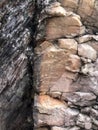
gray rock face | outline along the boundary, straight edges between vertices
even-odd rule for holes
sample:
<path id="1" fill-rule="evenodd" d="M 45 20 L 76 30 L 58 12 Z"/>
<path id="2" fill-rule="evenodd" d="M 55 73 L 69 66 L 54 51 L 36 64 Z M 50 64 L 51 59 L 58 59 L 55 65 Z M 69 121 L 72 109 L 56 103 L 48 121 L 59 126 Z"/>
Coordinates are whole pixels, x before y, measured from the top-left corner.
<path id="1" fill-rule="evenodd" d="M 78 115 L 79 113 L 79 111 L 77 110 L 68 108 L 68 109 L 65 110 L 65 126 L 69 127 L 70 126 L 74 126 Z"/>
<path id="2" fill-rule="evenodd" d="M 73 93 L 66 93 L 62 95 L 62 98 L 69 101 L 70 102 L 75 105 L 82 106 L 80 107 L 86 106 L 90 106 L 90 105 L 95 103 L 96 97 L 93 93 L 88 93 L 84 92 L 86 93 L 82 92 L 75 92 Z"/>
<path id="3" fill-rule="evenodd" d="M 85 58 L 90 59 L 93 61 L 95 61 L 97 57 L 97 53 L 96 50 L 95 50 L 90 46 L 87 44 L 80 44 L 78 47 L 78 55 Z"/>
<path id="4" fill-rule="evenodd" d="M 25 1 L 19 0 L 14 1 L 8 0 L 4 0 L 0 1 L 0 28 L 0 130 L 24 129 L 27 127 L 28 130 L 29 128 L 30 127 L 26 126 L 27 120 L 28 116 L 29 116 L 28 111 L 32 111 L 31 110 L 30 106 L 28 109 L 28 105 L 30 105 L 30 94 L 29 90 L 31 89 L 30 80 L 30 75 L 28 64 L 28 58 L 26 54 L 26 50 L 30 41 L 30 31 L 27 27 L 28 22 L 32 19 L 33 9 L 33 4 L 31 0 L 23 0 Z"/>
<path id="5" fill-rule="evenodd" d="M 82 114 L 79 114 L 77 121 L 77 123 L 76 124 L 82 128 L 86 129 L 87 130 L 91 130 L 92 126 L 91 120 L 90 117 L 87 116 Z"/>

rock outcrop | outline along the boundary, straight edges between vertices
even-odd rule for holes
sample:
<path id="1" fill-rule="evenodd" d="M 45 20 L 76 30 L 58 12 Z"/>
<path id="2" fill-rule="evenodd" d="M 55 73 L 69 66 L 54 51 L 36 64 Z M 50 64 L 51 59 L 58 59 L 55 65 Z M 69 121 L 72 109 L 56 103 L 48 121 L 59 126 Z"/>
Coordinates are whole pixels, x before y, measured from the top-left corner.
<path id="1" fill-rule="evenodd" d="M 98 121 L 97 117 L 98 111 L 98 99 L 97 101 L 98 95 L 98 37 L 97 33 L 98 27 L 97 28 L 98 21 L 97 17 L 98 11 L 97 7 L 98 1 L 96 0 L 59 0 L 54 2 L 50 1 L 47 2 L 51 2 L 42 10 L 42 18 L 38 27 L 38 32 L 36 36 L 36 43 L 37 45 L 34 49 L 35 56 L 34 61 L 34 82 L 35 94 L 33 110 L 34 110 L 33 114 L 34 122 L 34 129 L 37 130 L 45 129 L 46 130 L 98 130 Z"/>
<path id="2" fill-rule="evenodd" d="M 0 3 L 1 12 L 0 17 L 0 62 L 0 130 L 67 130 L 98 130 L 98 16 L 98 0 L 18 0 L 14 1 L 10 0 L 2 0 Z"/>
<path id="3" fill-rule="evenodd" d="M 8 0 L 0 0 L 0 130 L 28 130 L 32 128 L 33 126 L 33 122 L 31 125 L 31 93 L 32 87 L 31 72 L 30 61 L 29 59 L 32 54 L 31 48 L 30 50 L 29 44 L 31 40 L 31 29 L 30 24 L 32 17 L 33 19 L 34 7 L 33 3 L 34 4 L 35 3 L 30 0 L 14 0 L 16 1 Z"/>

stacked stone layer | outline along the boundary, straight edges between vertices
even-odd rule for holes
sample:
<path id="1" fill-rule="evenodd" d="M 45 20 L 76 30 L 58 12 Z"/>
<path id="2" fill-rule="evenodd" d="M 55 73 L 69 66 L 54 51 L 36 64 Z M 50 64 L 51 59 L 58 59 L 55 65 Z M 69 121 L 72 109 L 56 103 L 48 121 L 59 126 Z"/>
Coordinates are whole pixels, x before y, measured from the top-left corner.
<path id="1" fill-rule="evenodd" d="M 98 99 L 97 101 L 98 95 L 98 35 L 93 32 L 97 30 L 97 22 L 95 25 L 95 21 L 98 21 L 96 16 L 98 12 L 97 11 L 97 1 L 93 0 L 79 0 L 81 1 L 75 0 L 59 0 L 59 2 L 55 2 L 45 8 L 42 12 L 42 16 L 44 16 L 41 21 L 36 39 L 37 47 L 33 50 L 35 51 L 34 66 L 34 81 L 35 93 L 33 110 L 34 126 L 34 130 L 68 130 L 98 130 Z M 92 22 L 93 16 L 94 18 Z M 88 27 L 91 26 L 91 28 Z"/>

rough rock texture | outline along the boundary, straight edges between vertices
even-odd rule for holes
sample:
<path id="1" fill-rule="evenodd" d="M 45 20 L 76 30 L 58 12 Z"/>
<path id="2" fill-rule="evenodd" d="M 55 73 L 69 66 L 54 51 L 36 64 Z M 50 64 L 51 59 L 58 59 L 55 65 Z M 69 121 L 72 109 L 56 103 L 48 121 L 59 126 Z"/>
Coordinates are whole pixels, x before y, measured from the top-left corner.
<path id="1" fill-rule="evenodd" d="M 8 0 L 0 0 L 0 130 L 14 130 L 12 129 L 19 130 L 25 130 L 32 128 L 33 124 L 33 122 L 31 127 L 30 124 L 31 103 L 31 97 L 30 99 L 31 91 L 31 74 L 31 70 L 29 64 L 30 64 L 28 56 L 32 54 L 29 49 L 29 43 L 30 43 L 31 39 L 30 32 L 29 28 L 30 24 L 28 25 L 29 21 L 31 21 L 34 12 L 33 11 L 34 4 L 35 3 L 30 0 L 14 0 L 16 1 Z M 28 51 L 28 49 L 29 50 L 29 54 Z"/>
<path id="2" fill-rule="evenodd" d="M 34 80 L 35 96 L 33 109 L 34 127 L 35 130 L 39 129 L 56 130 L 98 130 L 98 117 L 97 119 L 98 113 L 98 37 L 97 33 L 98 27 L 98 0 L 60 0 L 56 1 L 48 0 L 41 12 L 41 16 L 40 22 L 37 28 L 38 30 L 36 37 L 36 46 L 34 49 Z"/>
<path id="3" fill-rule="evenodd" d="M 0 15 L 0 60 L 0 130 L 45 130 L 98 130 L 98 16 L 98 0 L 18 0 L 14 1 L 10 0 L 2 0 L 0 3 L 1 12 Z M 32 107 L 31 104 L 31 99 L 32 100 Z M 34 122 L 34 128 L 32 127 Z"/>

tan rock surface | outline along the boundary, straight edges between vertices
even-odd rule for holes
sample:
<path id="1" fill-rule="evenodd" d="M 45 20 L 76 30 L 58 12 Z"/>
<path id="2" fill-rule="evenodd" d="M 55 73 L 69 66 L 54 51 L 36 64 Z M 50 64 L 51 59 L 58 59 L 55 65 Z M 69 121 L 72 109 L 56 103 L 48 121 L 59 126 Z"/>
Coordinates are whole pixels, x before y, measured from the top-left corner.
<path id="1" fill-rule="evenodd" d="M 70 8 L 72 8 L 76 9 L 78 6 L 78 1 L 80 0 L 58 0 L 61 2 L 62 6 Z"/>
<path id="2" fill-rule="evenodd" d="M 65 65 L 65 69 L 72 72 L 79 72 L 80 71 L 81 63 L 80 57 L 76 55 L 70 54 L 67 59 Z"/>
<path id="3" fill-rule="evenodd" d="M 40 95 L 39 97 L 38 95 L 37 104 L 38 102 L 38 107 L 43 107 L 41 108 L 50 109 L 60 108 L 64 107 L 62 108 L 67 108 L 67 104 L 66 104 L 62 102 L 47 95 Z"/>
<path id="4" fill-rule="evenodd" d="M 36 113 L 36 112 L 34 113 L 35 125 L 36 126 L 40 127 L 38 126 L 51 125 L 62 126 L 64 123 L 64 111 L 67 107 L 67 104 L 64 103 L 56 99 L 54 99 L 47 95 L 40 95 L 42 96 L 38 96 L 34 104 L 35 109 L 35 111 L 37 106 L 37 110 L 38 110 L 40 111 Z"/>
<path id="5" fill-rule="evenodd" d="M 33 130 L 48 130 L 48 128 L 43 127 L 41 128 L 37 128 Z"/>
<path id="6" fill-rule="evenodd" d="M 59 17 L 51 18 L 47 21 L 46 30 L 46 39 L 54 39 L 64 37 L 73 37 L 84 33 L 85 31 L 84 27 L 83 27 L 81 22 L 79 18 L 79 17 L 72 15 L 71 16 L 65 17 Z"/>
<path id="7" fill-rule="evenodd" d="M 91 15 L 93 11 L 95 2 L 95 0 L 81 0 L 79 5 L 78 12 L 80 15 L 81 16 L 86 18 L 86 17 Z"/>
<path id="8" fill-rule="evenodd" d="M 36 87 L 39 91 L 41 91 L 45 92 L 49 91 L 49 89 L 53 86 L 54 82 L 55 82 L 61 77 L 64 72 L 65 68 L 66 54 L 62 49 L 57 49 L 54 47 L 50 47 L 52 48 L 48 48 L 50 49 L 44 53 L 38 58 L 37 59 L 35 62 L 35 68 L 34 73 L 35 81 L 34 79 Z M 40 61 L 41 59 L 41 63 Z"/>
<path id="9" fill-rule="evenodd" d="M 66 16 L 66 11 L 63 7 L 59 6 L 55 6 L 57 7 L 51 7 L 46 9 L 45 11 L 48 15 L 53 16 Z"/>
<path id="10" fill-rule="evenodd" d="M 67 77 L 66 73 L 63 73 L 62 75 L 54 84 L 50 89 L 50 92 L 66 92 L 64 93 L 69 92 L 73 91 L 72 90 L 71 88 L 72 80 L 70 79 L 65 78 Z"/>
<path id="11" fill-rule="evenodd" d="M 65 51 L 72 54 L 76 54 L 77 52 L 77 47 L 78 49 L 77 44 L 77 42 L 73 39 L 58 39 L 58 43 L 60 48 L 63 49 L 65 49 Z"/>
<path id="12" fill-rule="evenodd" d="M 97 101 L 98 91 L 98 33 L 97 35 L 98 29 L 98 0 L 58 0 L 58 2 L 53 1 L 45 1 L 45 8 L 43 8 L 45 15 L 39 22 L 38 29 L 38 33 L 39 39 L 36 38 L 39 42 L 37 47 L 34 49 L 36 54 L 34 58 L 34 73 L 33 77 L 36 94 L 38 94 L 34 99 L 34 108 L 33 106 L 34 113 L 33 118 L 34 116 L 34 127 L 43 127 L 49 126 L 49 129 L 54 130 L 78 130 L 83 129 L 90 130 L 92 129 L 97 130 L 98 121 L 97 120 L 97 115 L 98 105 Z M 43 42 L 44 43 L 39 44 L 42 40 L 47 40 Z M 91 110 L 93 110 L 91 114 Z"/>
<path id="13" fill-rule="evenodd" d="M 41 92 L 67 92 L 71 91 L 70 85 L 71 85 L 73 79 L 74 81 L 77 76 L 77 71 L 78 73 L 81 65 L 81 63 L 80 58 L 76 55 L 69 55 L 62 49 L 58 49 L 55 47 L 51 47 L 43 53 L 41 54 L 43 55 L 39 56 L 35 62 L 34 76 L 35 80 L 34 79 L 35 85 L 37 90 Z M 76 74 L 72 73 L 75 72 Z M 41 63 L 40 61 L 41 59 Z"/>

